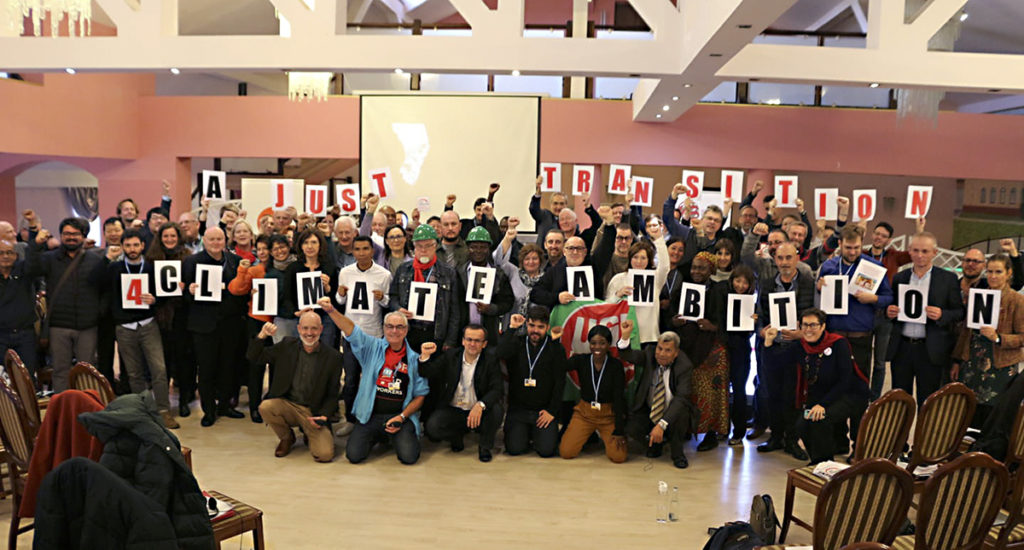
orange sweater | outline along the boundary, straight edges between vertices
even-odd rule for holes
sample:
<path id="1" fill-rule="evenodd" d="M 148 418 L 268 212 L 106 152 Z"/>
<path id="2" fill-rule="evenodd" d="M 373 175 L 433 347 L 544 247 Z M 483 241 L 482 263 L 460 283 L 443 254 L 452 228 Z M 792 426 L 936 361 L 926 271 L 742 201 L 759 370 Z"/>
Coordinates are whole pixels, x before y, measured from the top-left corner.
<path id="1" fill-rule="evenodd" d="M 256 264 L 246 268 L 241 266 L 237 268 L 236 277 L 229 283 L 228 288 L 230 293 L 237 296 L 248 295 L 252 289 L 252 280 L 258 278 L 264 278 L 266 273 L 265 264 Z M 262 322 L 271 322 L 273 317 L 262 315 L 252 315 L 252 306 L 250 297 L 247 309 L 249 317 Z"/>

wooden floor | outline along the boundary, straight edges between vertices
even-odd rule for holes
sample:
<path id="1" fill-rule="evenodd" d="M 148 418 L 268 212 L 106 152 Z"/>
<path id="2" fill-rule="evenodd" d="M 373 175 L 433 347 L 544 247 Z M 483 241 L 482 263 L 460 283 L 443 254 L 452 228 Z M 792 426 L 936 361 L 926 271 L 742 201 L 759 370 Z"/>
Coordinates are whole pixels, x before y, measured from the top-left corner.
<path id="1" fill-rule="evenodd" d="M 425 441 L 420 462 L 412 467 L 399 464 L 392 450 L 385 454 L 378 448 L 365 464 L 351 466 L 344 457 L 345 438 L 337 438 L 337 458 L 330 464 L 315 463 L 301 441 L 286 458 L 273 457 L 277 440 L 269 428 L 246 419 L 221 419 L 212 428 L 201 428 L 196 411 L 174 432 L 192 449 L 195 473 L 203 489 L 214 489 L 263 510 L 268 549 L 373 548 L 574 548 L 589 549 L 650 547 L 700 549 L 707 540 L 707 528 L 738 519 L 747 520 L 753 494 L 771 493 L 782 516 L 786 470 L 803 464 L 780 452 L 757 454 L 754 442 L 731 448 L 724 443 L 710 452 L 696 453 L 696 440 L 687 445 L 690 468 L 677 470 L 666 455 L 651 462 L 636 451 L 625 464 L 610 464 L 599 445 L 587 448 L 577 460 L 497 455 L 489 465 L 478 462 L 474 436 L 467 437 L 467 450 L 455 455 L 444 445 Z M 669 524 L 655 523 L 658 480 L 680 487 L 680 521 Z M 5 543 L 10 516 L 10 500 L 0 502 L 0 532 Z M 813 499 L 798 494 L 796 511 L 811 518 Z M 225 541 L 224 548 L 251 548 L 250 536 Z M 809 533 L 795 527 L 788 542 L 810 544 Z M 32 533 L 21 536 L 18 548 L 31 549 Z"/>

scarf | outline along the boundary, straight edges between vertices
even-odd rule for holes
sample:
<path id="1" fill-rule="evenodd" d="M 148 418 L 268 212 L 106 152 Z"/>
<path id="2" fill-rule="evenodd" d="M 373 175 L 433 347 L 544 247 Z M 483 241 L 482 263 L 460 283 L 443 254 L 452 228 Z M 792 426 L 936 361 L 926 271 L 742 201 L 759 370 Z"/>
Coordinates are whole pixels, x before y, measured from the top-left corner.
<path id="1" fill-rule="evenodd" d="M 436 254 L 428 263 L 421 263 L 418 257 L 413 259 L 414 277 L 414 281 L 419 282 L 427 282 L 425 278 L 424 271 L 428 271 L 432 269 L 437 260 Z"/>
<path id="2" fill-rule="evenodd" d="M 290 264 L 297 260 L 294 254 L 290 254 L 284 261 L 273 260 L 273 264 L 274 268 L 282 272 L 284 272 Z"/>
<path id="3" fill-rule="evenodd" d="M 796 404 L 797 408 L 803 408 L 806 401 L 810 377 L 809 371 L 811 358 L 817 356 L 816 364 L 819 369 L 822 357 L 837 341 L 841 340 L 842 336 L 825 331 L 818 343 L 810 343 L 801 338 L 800 343 L 805 353 L 804 365 L 797 368 L 797 381 Z M 866 383 L 869 383 L 868 379 L 861 371 L 851 354 L 851 361 L 855 374 Z M 813 378 L 817 378 L 817 372 Z"/>
<path id="4" fill-rule="evenodd" d="M 521 269 L 519 271 L 519 276 L 522 283 L 528 288 L 533 288 L 543 275 L 543 270 L 539 271 L 538 276 L 531 276 Z"/>

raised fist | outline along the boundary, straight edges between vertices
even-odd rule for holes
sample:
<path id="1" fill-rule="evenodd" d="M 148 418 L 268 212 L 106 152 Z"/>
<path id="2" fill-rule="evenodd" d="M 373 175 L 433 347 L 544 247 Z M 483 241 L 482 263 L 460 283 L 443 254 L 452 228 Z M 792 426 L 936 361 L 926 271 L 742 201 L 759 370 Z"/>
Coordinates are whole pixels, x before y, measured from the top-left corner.
<path id="1" fill-rule="evenodd" d="M 769 233 L 769 229 L 767 224 L 763 222 L 759 222 L 754 226 L 752 230 L 755 235 L 761 236 L 765 236 Z"/>
<path id="2" fill-rule="evenodd" d="M 520 223 L 520 219 L 518 217 L 512 216 L 507 221 L 509 229 L 513 229 L 517 228 Z"/>
<path id="3" fill-rule="evenodd" d="M 274 336 L 278 330 L 277 326 L 270 322 L 266 322 L 262 327 L 257 337 L 260 339 L 263 339 L 269 336 Z"/>
<path id="4" fill-rule="evenodd" d="M 500 188 L 500 184 L 498 183 L 491 183 L 489 187 L 489 191 L 491 195 L 497 192 Z"/>
<path id="5" fill-rule="evenodd" d="M 251 262 L 247 259 L 241 259 L 239 263 L 239 268 L 248 268 L 251 266 Z"/>
<path id="6" fill-rule="evenodd" d="M 458 197 L 454 194 L 448 194 L 446 197 L 446 205 L 451 206 L 456 202 L 457 198 Z"/>
<path id="7" fill-rule="evenodd" d="M 760 192 L 764 187 L 764 183 L 762 180 L 758 180 L 754 182 L 751 192 L 755 195 L 755 196 L 760 193 Z"/>
<path id="8" fill-rule="evenodd" d="M 629 338 L 634 328 L 634 324 L 632 320 L 626 319 L 620 323 L 620 330 L 621 338 L 624 340 Z"/>
<path id="9" fill-rule="evenodd" d="M 513 314 L 510 319 L 509 329 L 517 329 L 525 324 L 525 317 L 520 314 Z"/>
<path id="10" fill-rule="evenodd" d="M 552 339 L 556 340 L 560 339 L 563 333 L 563 327 L 559 326 L 550 327 L 550 331 Z"/>
<path id="11" fill-rule="evenodd" d="M 420 352 L 420 361 L 425 361 L 429 359 L 429 357 L 437 351 L 437 347 L 436 343 L 430 342 L 426 342 L 421 345 Z"/>
<path id="12" fill-rule="evenodd" d="M 673 187 L 671 193 L 671 199 L 677 199 L 679 195 L 685 194 L 686 190 L 686 186 L 682 183 L 676 183 Z"/>

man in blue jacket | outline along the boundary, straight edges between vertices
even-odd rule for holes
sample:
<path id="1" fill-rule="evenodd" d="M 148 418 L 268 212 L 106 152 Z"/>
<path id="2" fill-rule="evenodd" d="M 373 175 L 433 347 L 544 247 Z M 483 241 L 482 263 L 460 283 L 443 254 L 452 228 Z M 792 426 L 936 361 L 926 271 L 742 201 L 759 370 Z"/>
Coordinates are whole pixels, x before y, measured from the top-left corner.
<path id="1" fill-rule="evenodd" d="M 318 303 L 344 334 L 361 366 L 362 371 L 353 410 L 357 423 L 349 437 L 345 455 L 351 463 L 356 464 L 365 461 L 375 443 L 389 439 L 396 451 L 399 460 L 408 466 L 417 462 L 420 454 L 420 427 L 419 411 L 429 390 L 428 382 L 419 375 L 419 355 L 406 340 L 408 321 L 403 313 L 391 312 L 384 317 L 384 338 L 375 338 L 366 334 L 348 318 L 335 310 L 329 298 L 323 298 Z"/>

